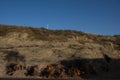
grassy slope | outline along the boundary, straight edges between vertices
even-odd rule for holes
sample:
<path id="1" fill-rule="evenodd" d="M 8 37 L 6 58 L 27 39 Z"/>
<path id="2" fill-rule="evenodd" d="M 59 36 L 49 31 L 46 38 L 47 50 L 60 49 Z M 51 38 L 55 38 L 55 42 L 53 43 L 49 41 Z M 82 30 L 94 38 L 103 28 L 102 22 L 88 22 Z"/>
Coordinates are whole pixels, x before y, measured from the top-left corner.
<path id="1" fill-rule="evenodd" d="M 120 50 L 120 37 L 119 35 L 111 36 L 107 36 L 91 34 L 85 33 L 80 31 L 68 30 L 50 30 L 43 28 L 36 28 L 28 27 L 18 26 L 4 25 L 0 25 L 0 37 L 3 37 L 9 34 L 9 33 L 18 32 L 23 33 L 27 33 L 29 34 L 28 38 L 31 40 L 37 40 L 47 41 L 49 42 L 50 43 L 41 42 L 44 43 L 43 46 L 41 44 L 36 46 L 31 47 L 31 45 L 23 45 L 18 47 L 19 52 L 25 55 L 29 62 L 32 62 L 30 61 L 28 60 L 33 60 L 35 59 L 36 61 L 32 61 L 37 63 L 37 58 L 39 60 L 39 59 L 43 61 L 43 59 L 50 60 L 48 59 L 49 57 L 51 61 L 52 60 L 56 59 L 56 54 L 61 53 L 59 54 L 63 55 L 63 59 L 65 55 L 66 52 L 66 56 L 69 56 L 71 54 L 67 54 L 75 51 L 76 55 L 77 53 L 81 53 L 83 51 L 87 53 L 88 51 L 92 51 L 95 52 L 95 47 L 97 53 L 97 50 L 101 51 L 98 49 L 97 48 L 97 44 L 101 44 L 99 45 L 106 49 L 107 49 L 108 46 L 109 48 L 109 44 L 112 44 L 115 50 Z M 78 47 L 77 49 L 75 45 L 70 45 L 68 40 L 71 39 L 78 42 L 83 45 L 77 45 Z M 80 51 L 81 46 L 82 46 L 85 48 Z M 61 41 L 58 43 L 54 43 L 54 42 L 55 41 Z M 33 41 L 33 45 L 34 43 L 35 45 L 38 44 Z M 88 47 L 90 46 L 89 45 L 92 47 L 92 49 Z M 86 44 L 84 43 L 90 43 L 88 44 L 90 45 Z M 92 54 L 91 57 L 92 55 L 93 57 L 93 53 L 90 52 Z M 14 47 L 16 48 L 16 46 L 11 46 Z M 50 42 L 48 41 L 53 41 L 53 42 Z M 64 44 L 61 42 L 65 42 Z M 96 43 L 96 45 L 94 44 L 92 43 Z M 64 54 L 60 54 L 62 53 L 64 53 Z M 59 57 L 58 55 L 57 59 Z M 82 54 L 85 55 L 87 54 Z M 31 43 L 32 41 L 30 42 Z M 50 46 L 51 45 L 53 46 Z M 112 52 L 111 53 L 112 55 Z M 51 58 L 52 56 L 52 59 Z M 38 62 L 40 63 L 39 61 Z"/>
<path id="2" fill-rule="evenodd" d="M 106 44 L 106 43 L 110 42 L 114 44 L 118 47 L 120 46 L 120 35 L 108 36 L 98 35 L 94 34 L 90 34 L 79 31 L 71 30 L 50 30 L 43 28 L 37 28 L 27 27 L 19 26 L 3 25 L 1 23 L 0 28 L 0 36 L 4 36 L 11 32 L 15 32 L 28 33 L 29 35 L 29 37 L 28 35 L 29 39 L 35 39 L 39 40 L 52 41 L 56 40 L 61 41 L 66 41 L 70 38 L 78 41 L 82 43 L 89 42 L 94 42 L 102 44 Z"/>

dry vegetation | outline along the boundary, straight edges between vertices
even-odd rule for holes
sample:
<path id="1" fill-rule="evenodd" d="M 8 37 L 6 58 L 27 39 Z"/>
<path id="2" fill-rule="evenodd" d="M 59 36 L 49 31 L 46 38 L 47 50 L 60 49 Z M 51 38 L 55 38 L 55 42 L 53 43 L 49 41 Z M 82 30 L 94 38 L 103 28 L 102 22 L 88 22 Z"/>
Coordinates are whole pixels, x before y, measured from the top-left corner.
<path id="1" fill-rule="evenodd" d="M 45 28 L 35 28 L 29 27 L 15 26 L 1 25 L 0 26 L 0 36 L 4 36 L 11 32 L 24 32 L 28 33 L 30 38 L 44 40 L 64 40 L 62 41 L 69 39 L 67 38 L 72 38 L 78 36 L 84 36 L 89 38 L 93 38 L 95 36 L 91 34 L 92 35 L 83 32 L 70 30 L 49 30 Z"/>
<path id="2" fill-rule="evenodd" d="M 117 43 L 120 44 L 120 35 L 109 36 L 105 36 L 92 34 L 85 33 L 80 31 L 68 30 L 49 30 L 45 28 L 41 27 L 43 28 L 35 28 L 29 27 L 17 26 L 1 25 L 0 26 L 0 36 L 4 36 L 11 32 L 19 32 L 24 33 L 24 32 L 29 34 L 29 38 L 34 39 L 45 40 L 49 41 L 50 40 L 59 40 L 64 41 L 69 39 L 67 38 L 72 38 L 77 40 L 81 42 L 83 41 L 90 42 L 94 41 L 95 42 L 106 42 L 110 41 L 108 42 L 113 42 L 117 44 Z"/>
<path id="3" fill-rule="evenodd" d="M 116 74 L 116 77 L 120 76 L 120 70 L 117 68 L 120 67 L 120 35 L 108 36 L 99 35 L 86 33 L 80 31 L 68 30 L 49 30 L 45 28 L 36 28 L 19 26 L 1 25 L 0 26 L 0 61 L 3 65 L 0 64 L 0 77 L 3 76 L 7 77 L 11 76 L 16 77 L 28 77 L 32 76 L 52 78 L 71 77 L 83 77 L 83 78 L 100 75 L 101 75 L 101 73 L 103 78 L 105 73 L 108 76 L 112 75 L 115 76 Z"/>

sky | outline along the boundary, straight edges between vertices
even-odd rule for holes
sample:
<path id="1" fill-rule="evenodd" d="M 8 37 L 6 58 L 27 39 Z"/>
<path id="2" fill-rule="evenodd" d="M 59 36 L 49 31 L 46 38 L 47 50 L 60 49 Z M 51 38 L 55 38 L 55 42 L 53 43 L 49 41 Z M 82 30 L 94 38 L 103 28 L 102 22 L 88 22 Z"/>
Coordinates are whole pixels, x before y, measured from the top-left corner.
<path id="1" fill-rule="evenodd" d="M 120 0 L 0 0 L 0 24 L 14 25 L 23 26 L 30 26 L 39 28 L 40 27 L 44 27 L 50 29 L 60 29 L 65 30 L 67 29 L 72 30 L 83 31 L 89 33 L 105 35 L 116 35 L 120 34 Z"/>

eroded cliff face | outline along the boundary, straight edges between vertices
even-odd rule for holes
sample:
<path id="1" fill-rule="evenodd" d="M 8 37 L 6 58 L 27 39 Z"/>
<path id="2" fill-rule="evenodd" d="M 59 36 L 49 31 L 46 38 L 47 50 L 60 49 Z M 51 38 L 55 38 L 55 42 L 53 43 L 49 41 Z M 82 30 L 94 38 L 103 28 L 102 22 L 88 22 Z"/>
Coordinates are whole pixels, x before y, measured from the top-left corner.
<path id="1" fill-rule="evenodd" d="M 120 36 L 105 36 L 89 34 L 81 32 L 72 31 L 70 30 L 66 31 L 60 30 L 57 31 L 44 29 L 45 28 L 37 29 L 26 27 L 18 27 L 12 26 L 0 25 L 0 64 L 0 75 L 1 77 L 5 76 L 22 77 L 32 76 L 45 77 L 67 77 L 80 76 L 85 77 L 90 75 L 94 75 L 105 74 L 112 75 L 109 73 L 112 73 L 119 76 L 120 70 L 117 68 L 120 67 Z"/>

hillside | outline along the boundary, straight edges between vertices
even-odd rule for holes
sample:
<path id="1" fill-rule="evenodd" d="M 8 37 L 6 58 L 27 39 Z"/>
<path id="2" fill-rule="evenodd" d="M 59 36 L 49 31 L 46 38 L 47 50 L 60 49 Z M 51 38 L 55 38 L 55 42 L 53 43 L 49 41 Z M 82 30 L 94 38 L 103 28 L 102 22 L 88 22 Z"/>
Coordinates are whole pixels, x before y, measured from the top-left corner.
<path id="1" fill-rule="evenodd" d="M 119 70 L 120 64 L 120 35 L 108 36 L 92 34 L 86 33 L 81 31 L 67 30 L 50 30 L 43 28 L 36 28 L 20 26 L 2 25 L 1 23 L 0 28 L 0 77 L 26 77 L 31 76 L 36 77 L 49 77 L 47 78 L 56 77 L 74 77 L 78 76 L 83 78 L 94 77 L 99 77 L 99 76 L 108 78 L 109 77 L 116 78 L 120 78 L 120 68 Z"/>

